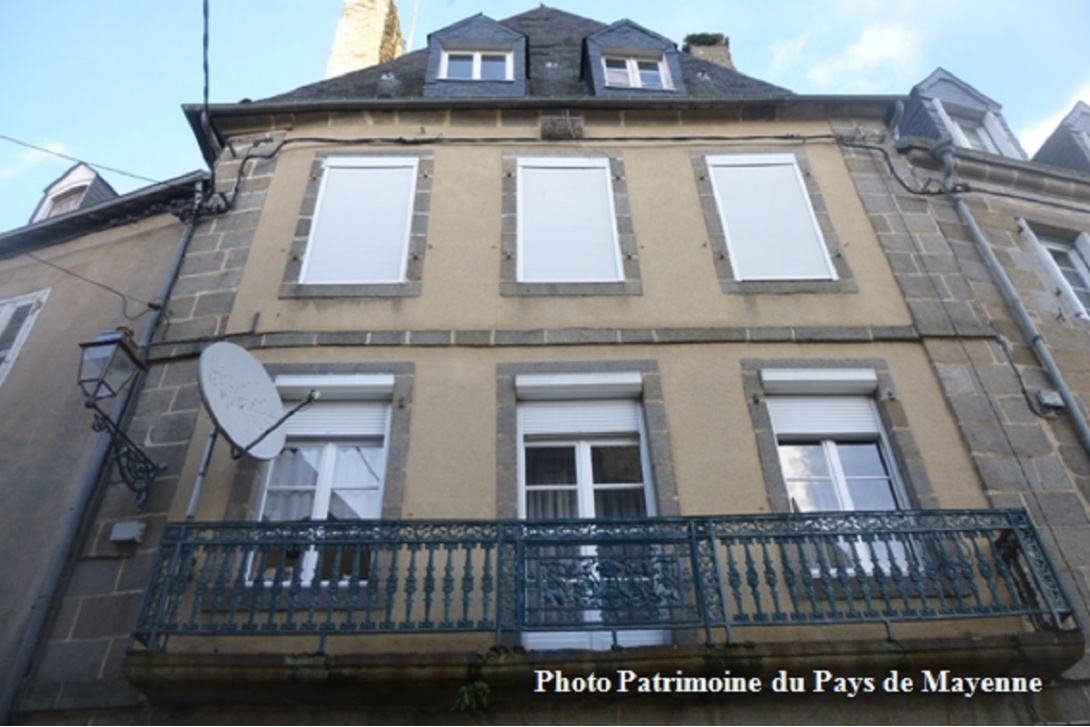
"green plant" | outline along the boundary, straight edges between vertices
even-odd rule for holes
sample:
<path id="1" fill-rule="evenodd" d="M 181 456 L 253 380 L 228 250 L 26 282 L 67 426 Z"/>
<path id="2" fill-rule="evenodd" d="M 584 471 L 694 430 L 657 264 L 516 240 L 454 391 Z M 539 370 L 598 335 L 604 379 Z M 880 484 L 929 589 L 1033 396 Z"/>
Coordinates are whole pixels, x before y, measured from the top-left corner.
<path id="1" fill-rule="evenodd" d="M 488 708 L 490 701 L 490 689 L 487 683 L 481 679 L 477 679 L 460 687 L 452 705 L 452 711 L 470 714 L 474 714 Z"/>

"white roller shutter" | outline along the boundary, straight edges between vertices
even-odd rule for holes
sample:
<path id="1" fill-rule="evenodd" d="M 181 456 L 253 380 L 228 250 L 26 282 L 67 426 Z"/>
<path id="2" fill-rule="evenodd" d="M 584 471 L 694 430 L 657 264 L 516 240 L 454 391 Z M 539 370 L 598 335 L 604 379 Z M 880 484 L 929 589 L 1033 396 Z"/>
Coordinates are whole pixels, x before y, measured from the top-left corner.
<path id="1" fill-rule="evenodd" d="M 734 274 L 737 280 L 785 280 L 814 279 L 835 280 L 837 276 L 830 259 L 794 156 L 789 154 L 707 156 L 707 164 L 725 234 Z"/>
<path id="2" fill-rule="evenodd" d="M 857 435 L 875 435 L 883 432 L 874 401 L 868 397 L 813 396 L 777 396 L 768 398 L 767 402 L 774 430 L 777 435 L 811 435 L 826 438 Z"/>
<path id="3" fill-rule="evenodd" d="M 319 402 L 294 414 L 285 424 L 287 437 L 339 438 L 344 437 L 385 437 L 390 407 L 389 403 L 344 401 L 342 402 Z M 294 407 L 294 401 L 285 406 L 285 412 Z"/>
<path id="4" fill-rule="evenodd" d="M 619 254 L 608 159 L 580 159 L 547 158 L 543 159 L 520 159 L 518 169 L 518 256 L 519 278 L 520 282 L 608 282 L 622 279 L 623 275 Z"/>
<path id="5" fill-rule="evenodd" d="M 554 434 L 567 435 L 602 434 L 627 434 L 639 432 L 639 405 L 636 400 L 626 399 L 610 400 L 562 401 L 548 402 L 529 402 L 520 404 L 518 410 L 523 436 Z"/>
<path id="6" fill-rule="evenodd" d="M 371 158 L 333 158 L 327 159 L 300 279 L 302 283 L 322 284 L 399 283 L 404 281 L 409 237 L 412 218 L 418 159 L 414 158 L 375 157 Z"/>

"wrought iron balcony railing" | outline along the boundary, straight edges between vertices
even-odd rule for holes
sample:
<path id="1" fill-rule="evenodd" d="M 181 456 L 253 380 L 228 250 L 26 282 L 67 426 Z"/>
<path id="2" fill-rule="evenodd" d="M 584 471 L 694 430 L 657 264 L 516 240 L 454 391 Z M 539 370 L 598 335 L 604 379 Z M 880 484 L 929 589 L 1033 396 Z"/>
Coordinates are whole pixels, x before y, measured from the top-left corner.
<path id="1" fill-rule="evenodd" d="M 150 650 L 164 650 L 169 636 L 312 635 L 323 649 L 329 636 L 434 632 L 487 632 L 519 638 L 533 632 L 599 632 L 614 641 L 627 630 L 697 631 L 711 644 L 721 629 L 728 644 L 739 627 L 881 623 L 891 632 L 893 623 L 1016 616 L 1038 629 L 1078 629 L 1072 606 L 1026 512 L 1019 510 L 919 511 L 556 521 L 397 521 L 262 523 L 179 523 L 166 526 L 134 634 Z"/>

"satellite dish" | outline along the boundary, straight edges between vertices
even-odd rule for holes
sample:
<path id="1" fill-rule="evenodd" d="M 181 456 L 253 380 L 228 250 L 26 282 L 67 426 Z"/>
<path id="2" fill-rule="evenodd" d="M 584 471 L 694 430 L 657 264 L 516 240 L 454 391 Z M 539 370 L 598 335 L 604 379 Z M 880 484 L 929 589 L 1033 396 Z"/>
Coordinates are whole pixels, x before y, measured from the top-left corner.
<path id="1" fill-rule="evenodd" d="M 218 342 L 205 349 L 201 354 L 198 366 L 198 380 L 201 397 L 213 421 L 235 449 L 244 452 L 257 459 L 268 460 L 277 457 L 284 448 L 286 436 L 284 428 L 278 426 L 284 418 L 284 408 L 276 388 L 262 365 L 245 349 L 230 342 Z"/>

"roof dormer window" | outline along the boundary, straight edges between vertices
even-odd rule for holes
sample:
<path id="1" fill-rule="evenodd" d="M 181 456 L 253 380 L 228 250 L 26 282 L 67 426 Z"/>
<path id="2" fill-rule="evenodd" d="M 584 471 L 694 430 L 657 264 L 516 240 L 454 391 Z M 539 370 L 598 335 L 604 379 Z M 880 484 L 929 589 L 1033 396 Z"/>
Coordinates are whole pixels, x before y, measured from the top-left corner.
<path id="1" fill-rule="evenodd" d="M 446 80 L 471 81 L 513 81 L 513 52 L 509 50 L 443 50 L 439 78 Z"/>
<path id="2" fill-rule="evenodd" d="M 668 69 L 661 55 L 656 58 L 645 58 L 612 54 L 602 56 L 606 86 L 622 88 L 673 89 Z"/>
<path id="3" fill-rule="evenodd" d="M 47 216 L 51 217 L 66 213 L 77 209 L 88 189 L 88 185 L 81 185 L 81 186 L 62 192 L 51 198 L 50 203 L 50 209 Z"/>

